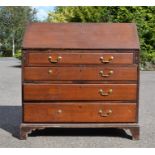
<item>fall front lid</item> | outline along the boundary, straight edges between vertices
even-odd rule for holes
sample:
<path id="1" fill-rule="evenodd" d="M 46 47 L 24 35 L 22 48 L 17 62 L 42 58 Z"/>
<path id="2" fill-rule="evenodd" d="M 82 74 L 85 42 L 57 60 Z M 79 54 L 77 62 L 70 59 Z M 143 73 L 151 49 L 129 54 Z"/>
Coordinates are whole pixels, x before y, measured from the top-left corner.
<path id="1" fill-rule="evenodd" d="M 23 49 L 29 49 L 27 48 L 36 49 L 34 48 L 41 49 L 47 48 L 60 49 L 139 49 L 139 42 L 137 32 L 136 25 L 132 23 L 32 23 L 27 26 L 27 28 L 24 36 L 23 45 Z"/>

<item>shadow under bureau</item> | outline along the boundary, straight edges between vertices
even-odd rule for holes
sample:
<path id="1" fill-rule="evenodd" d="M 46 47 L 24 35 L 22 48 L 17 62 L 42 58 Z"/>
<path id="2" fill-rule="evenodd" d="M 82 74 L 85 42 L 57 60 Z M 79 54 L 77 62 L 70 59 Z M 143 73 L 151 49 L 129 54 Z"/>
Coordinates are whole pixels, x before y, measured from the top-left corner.
<path id="1" fill-rule="evenodd" d="M 22 71 L 22 94 L 23 118 L 22 120 L 20 138 L 22 139 L 26 139 L 27 135 L 36 129 L 53 128 L 115 128 L 128 129 L 131 131 L 133 139 L 139 139 L 138 111 L 139 93 L 139 43 L 135 24 L 131 23 L 117 23 L 113 24 L 105 23 L 99 23 L 95 24 L 91 23 L 87 24 L 77 23 L 55 24 L 45 23 L 30 23 L 27 27 L 24 37 L 23 44 Z"/>

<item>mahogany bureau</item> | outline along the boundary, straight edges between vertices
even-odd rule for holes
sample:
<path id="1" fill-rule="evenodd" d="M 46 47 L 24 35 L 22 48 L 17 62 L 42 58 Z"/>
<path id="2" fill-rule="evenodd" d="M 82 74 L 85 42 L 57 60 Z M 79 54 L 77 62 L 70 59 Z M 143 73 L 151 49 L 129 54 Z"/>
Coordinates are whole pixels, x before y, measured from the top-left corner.
<path id="1" fill-rule="evenodd" d="M 89 23 L 85 24 L 81 23 L 62 23 L 58 24 L 50 23 L 32 23 L 27 26 L 22 45 L 23 50 L 22 67 L 22 95 L 23 117 L 20 129 L 20 139 L 26 139 L 27 135 L 37 129 L 52 128 L 113 128 L 130 129 L 133 139 L 139 139 L 138 111 L 139 93 L 139 50 L 140 50 L 137 32 L 135 23 Z"/>

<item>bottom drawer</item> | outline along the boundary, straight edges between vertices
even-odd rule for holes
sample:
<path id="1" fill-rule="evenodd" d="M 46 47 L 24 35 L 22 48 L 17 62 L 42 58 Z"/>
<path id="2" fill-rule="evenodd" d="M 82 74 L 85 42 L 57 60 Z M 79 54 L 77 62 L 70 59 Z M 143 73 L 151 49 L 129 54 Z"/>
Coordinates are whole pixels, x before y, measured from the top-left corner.
<path id="1" fill-rule="evenodd" d="M 54 102 L 56 103 L 25 103 L 24 106 L 24 122 L 34 122 L 39 123 L 44 122 L 42 123 L 63 122 L 112 122 L 136 122 L 136 104 L 134 103 L 98 103 L 100 102 L 95 103 L 77 102 L 70 102 L 58 103 Z"/>

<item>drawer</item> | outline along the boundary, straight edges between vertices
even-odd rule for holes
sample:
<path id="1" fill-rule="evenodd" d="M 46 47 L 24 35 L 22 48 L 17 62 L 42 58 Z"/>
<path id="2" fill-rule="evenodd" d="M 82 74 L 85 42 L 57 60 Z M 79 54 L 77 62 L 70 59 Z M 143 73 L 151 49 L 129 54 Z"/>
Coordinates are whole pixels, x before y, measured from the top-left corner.
<path id="1" fill-rule="evenodd" d="M 35 53 L 28 53 L 28 65 L 33 66 L 48 66 L 68 64 L 102 64 L 100 65 L 107 64 L 132 64 L 133 62 L 133 53 L 47 53 L 43 52 L 37 53 L 33 52 Z"/>
<path id="2" fill-rule="evenodd" d="M 35 101 L 40 100 L 42 101 L 47 100 L 45 101 L 54 100 L 101 100 L 130 100 L 134 101 L 136 100 L 137 92 L 137 85 L 135 84 L 37 84 L 25 83 L 24 86 L 24 100 L 27 101 L 33 100 Z"/>
<path id="3" fill-rule="evenodd" d="M 137 66 L 134 66 L 130 67 L 25 67 L 24 70 L 24 80 L 28 81 L 29 80 L 44 81 L 55 80 L 63 80 L 61 81 L 70 80 L 99 80 L 103 81 L 112 80 L 137 80 Z"/>
<path id="4" fill-rule="evenodd" d="M 24 122 L 37 122 L 35 123 L 44 122 L 127 122 L 136 122 L 136 104 L 134 103 L 83 103 L 66 102 L 64 103 L 25 103 L 24 106 Z"/>

